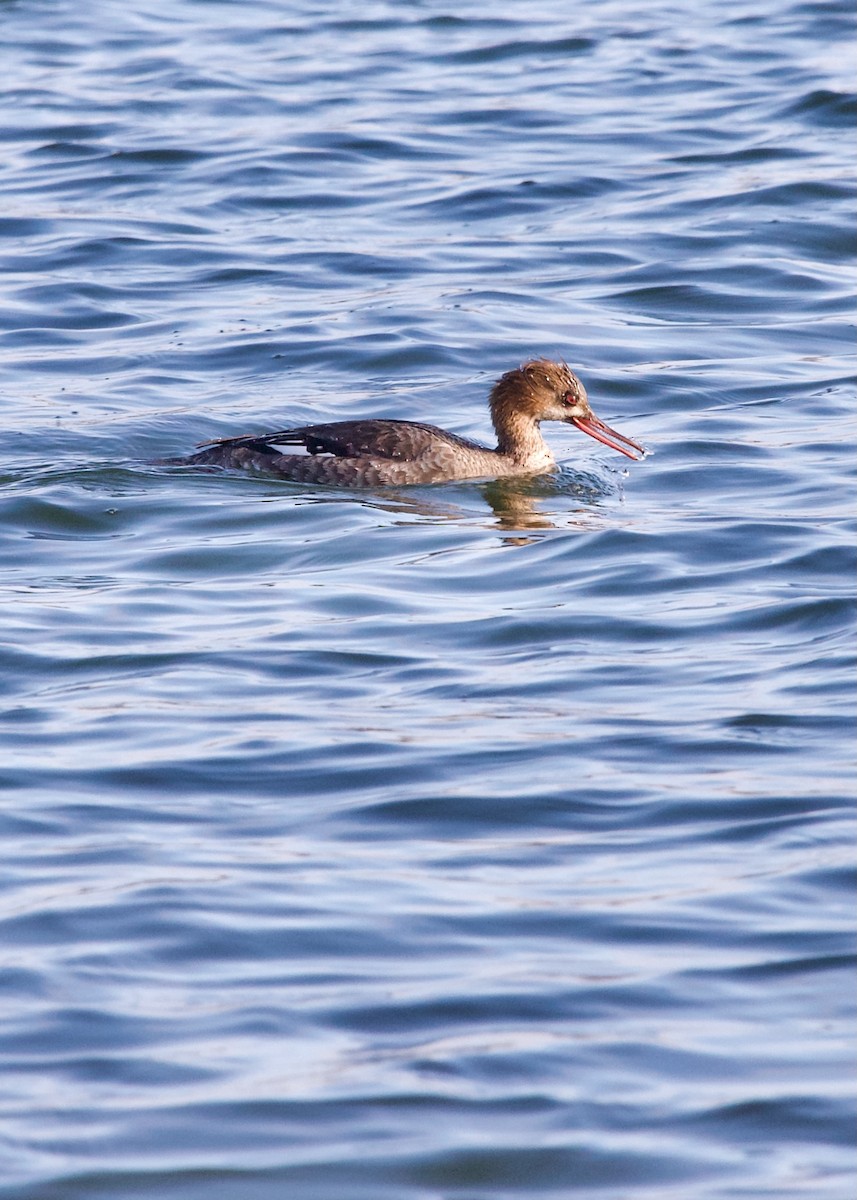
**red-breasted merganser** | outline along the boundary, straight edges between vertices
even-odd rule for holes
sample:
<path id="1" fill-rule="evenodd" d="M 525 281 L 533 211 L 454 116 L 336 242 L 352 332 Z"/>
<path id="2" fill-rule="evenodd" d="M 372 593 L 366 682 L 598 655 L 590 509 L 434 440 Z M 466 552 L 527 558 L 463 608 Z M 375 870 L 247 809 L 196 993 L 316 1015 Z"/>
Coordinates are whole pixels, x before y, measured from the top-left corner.
<path id="1" fill-rule="evenodd" d="M 495 450 L 428 424 L 385 418 L 360 419 L 297 427 L 260 435 L 233 437 L 203 443 L 201 451 L 172 463 L 250 470 L 294 481 L 368 487 L 433 483 L 473 478 L 492 478 L 545 473 L 557 466 L 553 454 L 541 434 L 540 423 L 546 420 L 568 423 L 632 459 L 645 455 L 644 447 L 602 423 L 591 410 L 583 384 L 565 364 L 538 358 L 504 374 L 492 388 L 489 405 L 498 444 Z M 282 453 L 279 446 L 302 446 L 307 453 Z"/>

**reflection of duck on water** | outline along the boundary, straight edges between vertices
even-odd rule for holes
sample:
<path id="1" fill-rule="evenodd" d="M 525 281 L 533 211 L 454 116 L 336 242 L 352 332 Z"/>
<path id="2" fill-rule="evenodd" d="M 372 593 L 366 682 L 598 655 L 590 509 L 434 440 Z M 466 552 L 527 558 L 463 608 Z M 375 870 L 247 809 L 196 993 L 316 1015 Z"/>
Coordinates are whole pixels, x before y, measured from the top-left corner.
<path id="1" fill-rule="evenodd" d="M 294 481 L 366 487 L 436 483 L 455 480 L 540 474 L 554 469 L 556 461 L 540 430 L 540 422 L 549 420 L 570 424 L 632 459 L 646 453 L 641 445 L 611 429 L 592 413 L 583 384 L 566 365 L 538 358 L 504 374 L 491 390 L 489 405 L 498 445 L 493 449 L 427 424 L 384 418 L 350 420 L 291 428 L 267 434 L 228 438 L 205 443 L 199 452 L 171 463 L 252 470 Z M 280 446 L 302 447 L 305 453 L 282 453 Z"/>

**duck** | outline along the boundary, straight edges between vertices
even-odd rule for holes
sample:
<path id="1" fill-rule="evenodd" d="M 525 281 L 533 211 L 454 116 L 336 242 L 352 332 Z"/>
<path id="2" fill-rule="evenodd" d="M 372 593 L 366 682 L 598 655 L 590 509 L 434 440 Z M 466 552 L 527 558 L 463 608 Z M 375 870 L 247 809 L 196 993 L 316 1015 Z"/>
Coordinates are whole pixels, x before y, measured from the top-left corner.
<path id="1" fill-rule="evenodd" d="M 608 426 L 592 412 L 584 385 L 566 363 L 537 357 L 501 375 L 489 393 L 489 410 L 498 445 L 493 448 L 429 424 L 383 417 L 304 425 L 264 433 L 214 439 L 199 444 L 197 452 L 184 458 L 168 460 L 170 464 L 250 471 L 295 482 L 356 487 L 402 486 L 544 474 L 557 469 L 556 459 L 541 432 L 542 421 L 569 424 L 630 459 L 639 460 L 647 453 L 642 445 Z"/>

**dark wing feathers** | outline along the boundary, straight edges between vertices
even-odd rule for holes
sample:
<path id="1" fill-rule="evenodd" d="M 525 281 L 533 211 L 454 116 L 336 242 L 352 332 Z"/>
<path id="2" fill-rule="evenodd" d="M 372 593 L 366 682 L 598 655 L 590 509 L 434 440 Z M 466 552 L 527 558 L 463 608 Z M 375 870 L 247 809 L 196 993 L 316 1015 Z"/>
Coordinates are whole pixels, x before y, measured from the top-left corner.
<path id="1" fill-rule="evenodd" d="M 470 446 L 474 445 L 431 425 L 383 418 L 328 423 L 291 428 L 261 435 L 251 435 L 213 440 L 201 444 L 205 446 L 246 447 L 261 453 L 278 454 L 277 446 L 302 445 L 312 456 L 323 453 L 345 458 L 380 458 L 403 461 L 414 461 L 440 442 Z"/>

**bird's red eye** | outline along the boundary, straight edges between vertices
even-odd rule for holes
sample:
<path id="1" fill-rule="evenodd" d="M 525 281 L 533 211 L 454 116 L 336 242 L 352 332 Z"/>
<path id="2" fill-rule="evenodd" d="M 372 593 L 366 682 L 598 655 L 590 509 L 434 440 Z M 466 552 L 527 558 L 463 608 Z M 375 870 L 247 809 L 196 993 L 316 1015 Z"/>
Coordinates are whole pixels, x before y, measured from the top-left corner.
<path id="1" fill-rule="evenodd" d="M 576 397 L 574 393 L 568 390 L 562 397 L 562 402 L 564 405 L 571 406 L 576 402 Z"/>

